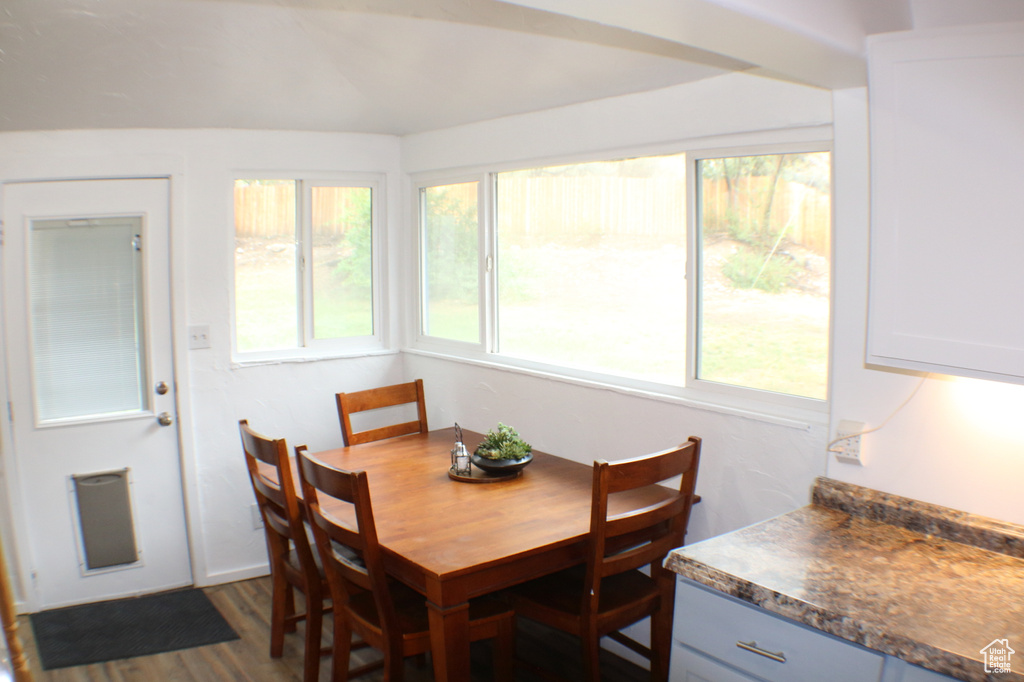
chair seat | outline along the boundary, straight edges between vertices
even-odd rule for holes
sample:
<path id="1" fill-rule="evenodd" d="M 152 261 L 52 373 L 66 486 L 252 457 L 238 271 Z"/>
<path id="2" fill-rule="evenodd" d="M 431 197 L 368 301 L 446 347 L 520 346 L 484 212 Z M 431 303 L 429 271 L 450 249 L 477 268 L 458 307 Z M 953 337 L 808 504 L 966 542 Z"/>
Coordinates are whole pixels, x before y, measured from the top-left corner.
<path id="1" fill-rule="evenodd" d="M 362 559 L 350 549 L 338 543 L 332 543 L 332 545 L 337 552 L 351 562 L 357 565 L 363 565 Z M 300 559 L 298 554 L 293 548 L 285 557 L 284 561 L 296 571 L 301 571 Z M 312 554 L 315 565 L 322 579 L 326 578 L 325 577 L 322 561 L 318 551 Z"/>
<path id="2" fill-rule="evenodd" d="M 301 572 L 302 570 L 298 553 L 293 548 L 284 558 L 285 563 L 297 572 Z M 323 576 L 323 571 L 318 557 L 314 556 L 314 562 L 318 569 L 322 578 Z"/>
<path id="3" fill-rule="evenodd" d="M 540 578 L 514 588 L 510 591 L 517 612 L 529 618 L 533 612 L 541 622 L 549 622 L 553 619 L 564 621 L 578 620 L 580 616 L 584 585 L 585 567 L 579 566 Z M 652 579 L 638 570 L 632 570 L 602 579 L 598 620 L 611 619 L 604 631 L 617 629 L 619 621 L 632 622 L 628 619 L 634 611 L 649 611 L 649 605 L 659 599 L 658 587 Z"/>
<path id="4" fill-rule="evenodd" d="M 394 582 L 391 586 L 391 594 L 399 624 L 399 628 L 406 638 L 429 637 L 429 620 L 425 597 L 402 583 Z M 495 598 L 481 598 L 470 602 L 469 618 L 471 622 L 481 622 L 500 617 L 507 617 L 509 613 L 509 605 Z M 368 591 L 356 595 L 350 600 L 348 608 L 354 616 L 376 629 L 382 627 L 372 593 Z"/>

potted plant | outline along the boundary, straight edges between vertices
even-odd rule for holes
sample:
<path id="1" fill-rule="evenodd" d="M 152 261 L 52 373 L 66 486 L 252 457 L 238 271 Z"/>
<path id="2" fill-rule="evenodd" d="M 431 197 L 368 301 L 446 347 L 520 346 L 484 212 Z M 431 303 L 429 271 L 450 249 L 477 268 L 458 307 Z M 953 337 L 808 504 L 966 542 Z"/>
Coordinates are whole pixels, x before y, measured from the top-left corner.
<path id="1" fill-rule="evenodd" d="M 498 426 L 496 431 L 489 431 L 474 453 L 472 458 L 473 464 L 488 473 L 502 475 L 516 474 L 532 460 L 532 446 L 524 441 L 514 428 L 499 422 Z"/>

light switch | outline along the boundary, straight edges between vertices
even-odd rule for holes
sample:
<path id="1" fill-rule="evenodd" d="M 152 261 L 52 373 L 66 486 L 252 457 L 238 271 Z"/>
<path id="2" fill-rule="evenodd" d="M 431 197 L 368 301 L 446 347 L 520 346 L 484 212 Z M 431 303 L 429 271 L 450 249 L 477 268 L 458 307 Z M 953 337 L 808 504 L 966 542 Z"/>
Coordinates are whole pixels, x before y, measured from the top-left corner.
<path id="1" fill-rule="evenodd" d="M 211 347 L 210 334 L 210 329 L 209 325 L 192 325 L 188 327 L 189 341 L 189 349 L 202 349 Z"/>

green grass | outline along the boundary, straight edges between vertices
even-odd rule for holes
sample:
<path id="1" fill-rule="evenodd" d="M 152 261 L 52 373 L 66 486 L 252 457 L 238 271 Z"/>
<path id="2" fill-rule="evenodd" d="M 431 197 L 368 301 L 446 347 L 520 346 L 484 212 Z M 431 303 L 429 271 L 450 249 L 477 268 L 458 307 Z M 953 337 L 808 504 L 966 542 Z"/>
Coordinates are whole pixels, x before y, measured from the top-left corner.
<path id="1" fill-rule="evenodd" d="M 662 250 L 613 248 L 601 253 L 598 262 L 592 250 L 538 246 L 522 250 L 531 267 L 502 271 L 530 278 L 528 283 L 505 282 L 502 289 L 516 292 L 501 301 L 499 352 L 549 363 L 636 377 L 671 385 L 683 385 L 685 380 L 686 344 L 685 284 L 681 278 L 680 254 Z M 819 399 L 826 397 L 828 350 L 828 298 L 784 290 L 780 293 L 719 287 L 705 287 L 700 379 Z M 237 336 L 240 351 L 296 347 L 294 275 L 288 267 L 267 271 L 265 262 L 260 268 L 238 268 L 236 275 Z M 365 335 L 371 333 L 372 309 L 366 294 L 354 296 L 344 288 L 329 289 L 330 282 L 321 282 L 321 294 L 328 300 L 343 300 L 343 305 L 318 307 L 317 335 L 321 337 Z M 477 306 L 448 300 L 430 303 L 430 331 L 432 336 L 470 342 L 479 342 Z"/>
<path id="2" fill-rule="evenodd" d="M 235 299 L 237 348 L 241 352 L 295 348 L 298 344 L 295 280 L 293 272 L 286 268 L 262 269 L 252 267 L 236 269 Z M 331 287 L 317 295 L 314 333 L 316 338 L 325 339 L 372 335 L 372 323 L 372 303 L 368 292 L 361 288 L 354 292 L 342 287 Z"/>
<path id="3" fill-rule="evenodd" d="M 441 338 L 476 343 L 480 343 L 478 305 L 458 302 L 441 300 L 443 301 L 431 301 L 429 305 L 429 335 Z"/>
<path id="4" fill-rule="evenodd" d="M 796 321 L 776 318 L 762 320 L 746 314 L 741 320 L 732 315 L 707 315 L 704 320 L 702 354 L 698 373 L 700 378 L 716 382 L 820 399 L 826 398 L 828 350 L 827 318 L 823 326 L 802 324 Z"/>

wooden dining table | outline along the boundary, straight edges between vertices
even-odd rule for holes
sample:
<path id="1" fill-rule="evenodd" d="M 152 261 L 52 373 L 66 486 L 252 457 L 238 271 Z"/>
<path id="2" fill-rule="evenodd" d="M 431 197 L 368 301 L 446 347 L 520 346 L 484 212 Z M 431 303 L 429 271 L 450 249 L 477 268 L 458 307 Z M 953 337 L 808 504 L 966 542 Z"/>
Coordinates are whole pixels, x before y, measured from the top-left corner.
<path id="1" fill-rule="evenodd" d="M 450 451 L 455 441 L 453 428 L 311 453 L 316 459 L 343 470 L 366 470 L 378 535 L 388 572 L 426 596 L 436 681 L 468 681 L 470 677 L 468 600 L 584 562 L 592 496 L 592 467 L 535 450 L 534 458 L 519 477 L 493 482 L 465 482 L 449 477 Z M 610 511 L 623 504 L 644 506 L 663 498 L 670 491 L 657 485 L 634 493 L 628 499 L 610 500 Z M 480 434 L 463 430 L 464 442 L 471 453 L 484 437 Z"/>

